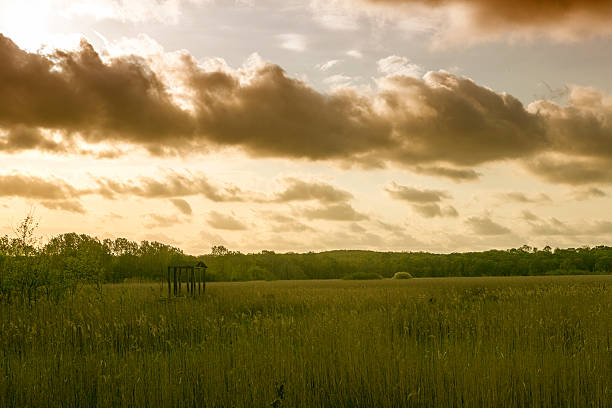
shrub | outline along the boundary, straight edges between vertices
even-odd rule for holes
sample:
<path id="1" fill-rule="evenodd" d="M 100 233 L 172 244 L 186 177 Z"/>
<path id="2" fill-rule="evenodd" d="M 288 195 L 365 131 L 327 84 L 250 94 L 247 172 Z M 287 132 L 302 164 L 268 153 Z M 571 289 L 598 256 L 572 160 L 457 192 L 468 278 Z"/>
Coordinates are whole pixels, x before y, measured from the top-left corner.
<path id="1" fill-rule="evenodd" d="M 393 279 L 412 279 L 413 277 L 410 273 L 406 272 L 397 272 L 393 275 Z"/>
<path id="2" fill-rule="evenodd" d="M 348 280 L 372 280 L 383 279 L 383 277 L 379 274 L 371 272 L 357 272 L 355 273 L 343 276 L 343 278 L 341 279 Z"/>

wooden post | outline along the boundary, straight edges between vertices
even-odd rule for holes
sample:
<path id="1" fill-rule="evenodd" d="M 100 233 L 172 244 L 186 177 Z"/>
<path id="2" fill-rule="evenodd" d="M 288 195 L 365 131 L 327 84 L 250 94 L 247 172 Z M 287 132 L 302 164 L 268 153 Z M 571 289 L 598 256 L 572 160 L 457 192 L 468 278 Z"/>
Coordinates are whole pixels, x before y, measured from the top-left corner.
<path id="1" fill-rule="evenodd" d="M 171 278 L 170 271 L 171 267 L 169 265 L 167 268 L 167 274 L 168 292 L 168 296 L 170 299 L 171 295 Z"/>
<path id="2" fill-rule="evenodd" d="M 191 284 L 191 288 L 192 296 L 195 296 L 195 270 L 193 266 L 190 268 Z"/>
<path id="3" fill-rule="evenodd" d="M 182 284 L 181 280 L 182 282 L 182 267 L 179 267 L 178 270 L 178 291 L 179 297 L 181 294 Z"/>
<path id="4" fill-rule="evenodd" d="M 176 267 L 173 267 L 173 290 L 174 296 L 177 296 L 177 272 Z"/>
<path id="5" fill-rule="evenodd" d="M 190 266 L 188 270 L 188 274 L 189 278 L 188 279 L 189 283 L 189 287 L 190 295 L 193 296 L 193 268 L 191 267 Z"/>
<path id="6" fill-rule="evenodd" d="M 202 268 L 203 277 L 202 282 L 203 280 L 203 288 L 202 292 L 203 294 L 205 293 L 206 285 L 206 268 Z"/>

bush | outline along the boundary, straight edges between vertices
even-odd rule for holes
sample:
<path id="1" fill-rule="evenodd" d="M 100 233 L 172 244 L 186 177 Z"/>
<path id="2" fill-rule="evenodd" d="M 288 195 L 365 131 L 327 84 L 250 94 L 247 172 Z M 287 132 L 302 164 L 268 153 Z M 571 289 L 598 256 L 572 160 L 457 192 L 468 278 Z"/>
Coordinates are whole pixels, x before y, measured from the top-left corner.
<path id="1" fill-rule="evenodd" d="M 343 278 L 341 279 L 348 280 L 372 280 L 383 279 L 383 277 L 379 274 L 371 272 L 358 272 L 356 273 L 355 273 L 343 276 Z"/>
<path id="2" fill-rule="evenodd" d="M 413 277 L 410 273 L 406 272 L 397 272 L 393 275 L 393 279 L 412 279 Z"/>

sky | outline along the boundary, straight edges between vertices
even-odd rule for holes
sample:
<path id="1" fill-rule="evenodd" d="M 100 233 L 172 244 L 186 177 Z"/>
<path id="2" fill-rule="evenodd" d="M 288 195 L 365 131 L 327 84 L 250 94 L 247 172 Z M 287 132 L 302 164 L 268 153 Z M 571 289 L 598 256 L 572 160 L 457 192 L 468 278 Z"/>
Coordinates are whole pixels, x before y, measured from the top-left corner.
<path id="1" fill-rule="evenodd" d="M 344 249 L 449 252 L 532 246 L 568 247 L 609 245 L 612 237 L 612 80 L 612 2 L 607 0 L 567 1 L 445 0 L 0 0 L 0 235 L 11 234 L 18 222 L 32 210 L 44 238 L 71 231 L 106 238 L 158 241 L 179 247 L 191 254 L 209 253 L 213 244 L 244 252 L 299 252 Z"/>

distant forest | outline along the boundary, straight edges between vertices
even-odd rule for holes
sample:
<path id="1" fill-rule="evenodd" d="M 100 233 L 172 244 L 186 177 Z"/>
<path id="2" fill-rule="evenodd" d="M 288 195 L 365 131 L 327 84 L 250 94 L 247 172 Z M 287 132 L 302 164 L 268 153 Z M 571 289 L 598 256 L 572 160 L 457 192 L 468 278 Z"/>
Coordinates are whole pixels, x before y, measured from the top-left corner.
<path id="1" fill-rule="evenodd" d="M 605 246 L 557 249 L 546 247 L 541 249 L 525 246 L 516 249 L 444 254 L 417 252 L 380 252 L 361 250 L 338 250 L 315 253 L 276 253 L 272 251 L 245 254 L 219 246 L 212 247 L 210 254 L 194 256 L 184 254 L 182 250 L 162 243 L 145 241 L 138 243 L 121 238 L 100 240 L 87 235 L 71 233 L 56 236 L 43 245 L 26 232 L 33 227 L 25 225 L 18 238 L 0 237 L 0 280 L 23 281 L 23 276 L 32 275 L 31 280 L 46 276 L 64 279 L 68 276 L 79 282 L 120 282 L 131 279 L 160 280 L 165 276 L 168 265 L 192 265 L 201 260 L 208 265 L 207 281 L 283 280 L 300 279 L 334 279 L 358 272 L 376 273 L 384 277 L 392 277 L 395 272 L 405 271 L 416 277 L 503 276 L 524 275 L 593 274 L 612 274 L 612 247 Z"/>

